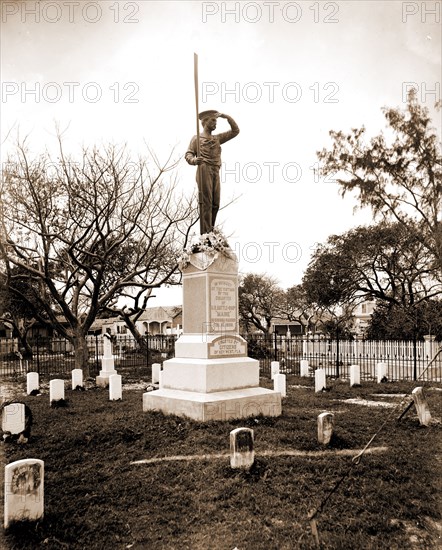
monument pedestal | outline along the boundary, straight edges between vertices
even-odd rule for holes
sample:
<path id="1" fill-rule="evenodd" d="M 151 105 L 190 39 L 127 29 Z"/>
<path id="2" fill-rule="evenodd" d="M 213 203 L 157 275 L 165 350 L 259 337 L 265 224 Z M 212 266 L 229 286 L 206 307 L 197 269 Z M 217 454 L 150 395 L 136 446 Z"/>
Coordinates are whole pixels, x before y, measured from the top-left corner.
<path id="1" fill-rule="evenodd" d="M 281 393 L 259 387 L 259 361 L 247 357 L 247 343 L 238 333 L 238 273 L 237 262 L 233 252 L 229 250 L 229 257 L 219 252 L 214 255 L 202 253 L 192 254 L 188 265 L 183 270 L 183 334 L 175 344 L 175 358 L 164 361 L 160 389 L 143 394 L 143 411 L 156 410 L 202 421 L 244 418 L 261 414 L 265 416 L 277 416 L 281 414 Z"/>

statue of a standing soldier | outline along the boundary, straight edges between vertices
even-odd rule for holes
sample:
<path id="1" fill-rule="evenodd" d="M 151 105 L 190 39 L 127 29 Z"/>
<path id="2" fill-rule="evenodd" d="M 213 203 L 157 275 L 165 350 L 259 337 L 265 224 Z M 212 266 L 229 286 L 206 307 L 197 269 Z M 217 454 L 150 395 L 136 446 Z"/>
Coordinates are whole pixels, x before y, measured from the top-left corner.
<path id="1" fill-rule="evenodd" d="M 213 110 L 201 112 L 198 116 L 204 131 L 200 134 L 199 155 L 197 145 L 197 136 L 193 137 L 185 156 L 186 161 L 191 165 L 197 165 L 196 179 L 198 187 L 199 202 L 200 230 L 201 234 L 209 233 L 214 229 L 216 217 L 220 206 L 220 179 L 221 157 L 221 145 L 239 134 L 239 127 L 231 116 Z M 216 128 L 218 117 L 227 119 L 231 129 L 225 132 L 213 135 L 211 134 Z"/>

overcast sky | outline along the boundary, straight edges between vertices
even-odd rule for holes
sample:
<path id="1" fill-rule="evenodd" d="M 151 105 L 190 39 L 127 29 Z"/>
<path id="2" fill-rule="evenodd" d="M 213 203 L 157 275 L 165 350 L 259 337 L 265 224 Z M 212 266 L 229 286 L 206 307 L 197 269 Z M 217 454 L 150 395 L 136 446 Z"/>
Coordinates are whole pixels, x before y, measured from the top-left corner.
<path id="1" fill-rule="evenodd" d="M 440 97 L 441 63 L 441 2 L 361 1 L 319 2 L 248 2 L 124 1 L 78 2 L 42 0 L 38 2 L 2 1 L 1 65 L 2 75 L 1 122 L 2 161 L 18 135 L 28 135 L 35 152 L 54 146 L 55 123 L 64 129 L 67 148 L 111 142 L 125 143 L 137 154 L 148 144 L 164 160 L 175 146 L 181 185 L 190 191 L 195 187 L 195 168 L 188 166 L 182 158 L 195 131 L 193 52 L 199 55 L 200 110 L 215 109 L 231 115 L 241 127 L 240 135 L 223 146 L 222 201 L 226 205 L 235 196 L 237 201 L 220 212 L 217 220 L 237 253 L 241 272 L 266 273 L 275 277 L 284 288 L 300 282 L 316 243 L 370 220 L 369 212 L 352 212 L 356 202 L 350 197 L 341 199 L 337 184 L 315 176 L 316 151 L 330 144 L 328 132 L 365 125 L 370 136 L 385 128 L 382 106 L 403 107 L 407 83 L 417 83 L 419 100 L 429 108 L 440 132 L 440 115 L 432 107 Z M 180 293 L 160 295 L 155 305 L 180 302 Z M 228 129 L 227 121 L 221 120 L 217 131 Z"/>

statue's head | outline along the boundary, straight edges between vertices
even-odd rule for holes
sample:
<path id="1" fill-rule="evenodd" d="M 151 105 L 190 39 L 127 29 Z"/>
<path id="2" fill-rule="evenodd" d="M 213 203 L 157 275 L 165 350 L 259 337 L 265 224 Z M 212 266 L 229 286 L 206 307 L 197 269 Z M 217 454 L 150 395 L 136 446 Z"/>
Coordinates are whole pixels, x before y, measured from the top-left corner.
<path id="1" fill-rule="evenodd" d="M 214 130 L 216 127 L 217 119 L 219 115 L 219 112 L 215 110 L 209 110 L 202 112 L 198 115 L 200 120 L 203 127 L 204 128 L 206 128 L 210 130 Z"/>

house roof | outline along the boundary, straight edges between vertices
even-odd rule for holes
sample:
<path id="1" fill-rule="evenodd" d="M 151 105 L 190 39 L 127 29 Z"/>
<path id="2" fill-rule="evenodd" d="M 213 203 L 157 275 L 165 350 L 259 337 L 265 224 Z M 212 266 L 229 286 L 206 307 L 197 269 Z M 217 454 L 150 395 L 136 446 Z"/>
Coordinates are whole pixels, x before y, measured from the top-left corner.
<path id="1" fill-rule="evenodd" d="M 120 317 L 112 317 L 110 318 L 96 318 L 92 324 L 90 328 L 90 330 L 98 330 L 102 328 L 103 326 L 108 325 L 112 325 L 118 321 L 122 321 Z"/>
<path id="2" fill-rule="evenodd" d="M 157 307 L 146 308 L 143 313 L 138 320 L 141 321 L 158 321 L 171 320 L 173 319 L 182 313 L 182 306 L 161 306 Z"/>
<path id="3" fill-rule="evenodd" d="M 302 323 L 300 321 L 296 320 L 290 321 L 286 319 L 277 317 L 272 319 L 272 325 L 302 325 Z"/>

